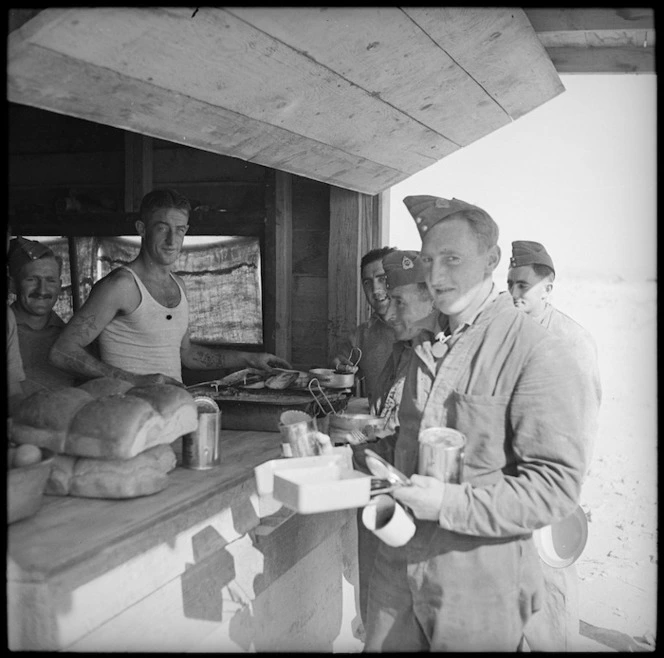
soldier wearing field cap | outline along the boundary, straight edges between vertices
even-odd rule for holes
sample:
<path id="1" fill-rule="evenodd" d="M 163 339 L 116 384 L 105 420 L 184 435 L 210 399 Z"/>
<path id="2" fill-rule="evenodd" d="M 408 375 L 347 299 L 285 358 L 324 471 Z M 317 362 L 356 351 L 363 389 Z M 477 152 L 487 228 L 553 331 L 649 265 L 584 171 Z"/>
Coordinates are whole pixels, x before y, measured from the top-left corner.
<path id="1" fill-rule="evenodd" d="M 524 625 L 541 606 L 543 580 L 532 532 L 570 514 L 577 505 L 586 464 L 586 392 L 579 367 L 562 341 L 516 309 L 508 292 L 499 293 L 492 276 L 500 258 L 498 226 L 484 209 L 461 200 L 429 196 L 411 196 L 404 199 L 423 241 L 420 256 L 427 285 L 438 313 L 433 329 L 421 331 L 412 341 L 413 356 L 407 369 L 399 411 L 399 430 L 395 445 L 394 465 L 410 478 L 411 486 L 396 487 L 392 496 L 413 512 L 417 532 L 402 548 L 379 543 L 369 585 L 366 651 L 515 651 L 522 645 Z M 430 427 L 450 427 L 466 436 L 465 459 L 461 483 L 444 482 L 430 475 L 417 473 L 419 432 Z"/>
<path id="2" fill-rule="evenodd" d="M 383 320 L 393 329 L 396 340 L 392 346 L 392 351 L 376 381 L 371 409 L 372 413 L 384 419 L 380 432 L 384 437 L 370 448 L 391 462 L 398 425 L 398 411 L 407 367 L 412 354 L 412 340 L 420 330 L 434 327 L 438 314 L 433 312 L 432 301 L 424 279 L 424 272 L 419 258 L 419 252 L 395 250 L 382 257 L 382 264 L 386 277 L 386 286 L 390 301 Z M 366 618 L 368 585 L 379 540 L 364 527 L 358 515 L 358 547 L 359 593 L 362 618 Z M 368 473 L 363 459 L 362 446 L 354 451 L 356 458 L 356 467 Z"/>
<path id="3" fill-rule="evenodd" d="M 423 329 L 434 330 L 438 314 L 434 312 L 433 304 L 425 280 L 424 271 L 417 251 L 395 251 L 383 257 L 383 265 L 386 275 L 387 290 L 390 297 L 390 304 L 385 317 L 386 322 L 393 328 L 396 338 L 391 354 L 378 379 L 372 412 L 385 419 L 385 427 L 394 431 L 398 425 L 398 411 L 406 369 L 412 350 L 412 339 Z"/>
<path id="4" fill-rule="evenodd" d="M 532 241 L 521 240 L 512 242 L 512 252 L 507 279 L 508 289 L 513 298 L 515 307 L 527 314 L 538 323 L 565 341 L 572 351 L 575 359 L 585 374 L 589 395 L 596 412 L 591 417 L 593 424 L 588 433 L 590 444 L 588 451 L 591 456 L 598 429 L 596 423 L 601 400 L 601 388 L 595 341 L 589 332 L 570 317 L 555 308 L 549 301 L 553 288 L 556 274 L 552 258 L 542 244 Z M 578 579 L 574 562 L 564 568 L 554 568 L 542 560 L 541 565 L 544 575 L 547 593 L 542 611 L 533 617 L 525 629 L 526 642 L 532 651 L 571 651 L 579 632 L 578 593 Z M 535 532 L 558 532 L 554 523 L 552 528 L 542 529 Z M 566 521 L 561 520 L 561 528 Z"/>
<path id="5" fill-rule="evenodd" d="M 17 297 L 11 307 L 16 319 L 18 339 L 25 377 L 22 385 L 25 395 L 43 389 L 53 390 L 74 385 L 76 381 L 73 375 L 56 367 L 49 362 L 49 351 L 64 329 L 65 323 L 53 309 L 62 290 L 61 279 L 61 262 L 50 247 L 37 241 L 29 240 L 19 236 L 10 241 L 8 260 L 11 288 Z"/>

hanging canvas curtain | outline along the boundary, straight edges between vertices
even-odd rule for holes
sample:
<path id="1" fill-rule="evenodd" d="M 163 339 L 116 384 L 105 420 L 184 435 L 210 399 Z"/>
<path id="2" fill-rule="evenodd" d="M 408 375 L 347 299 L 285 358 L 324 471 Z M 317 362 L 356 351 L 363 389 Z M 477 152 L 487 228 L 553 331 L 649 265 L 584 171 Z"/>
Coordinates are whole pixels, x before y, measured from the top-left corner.
<path id="1" fill-rule="evenodd" d="M 173 268 L 173 273 L 181 276 L 184 281 L 190 308 L 190 335 L 193 341 L 208 344 L 263 344 L 260 257 L 260 246 L 257 238 L 238 237 L 212 244 L 184 247 Z M 124 238 L 99 238 L 98 245 L 99 278 L 121 265 L 131 262 L 138 254 L 140 246 Z"/>

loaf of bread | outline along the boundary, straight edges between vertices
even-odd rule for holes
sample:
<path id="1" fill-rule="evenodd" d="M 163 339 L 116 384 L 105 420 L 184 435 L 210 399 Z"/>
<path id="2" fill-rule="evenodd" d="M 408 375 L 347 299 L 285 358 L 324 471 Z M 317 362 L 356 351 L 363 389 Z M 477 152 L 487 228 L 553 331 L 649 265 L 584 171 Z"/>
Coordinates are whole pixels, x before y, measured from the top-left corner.
<path id="1" fill-rule="evenodd" d="M 130 459 L 156 445 L 169 444 L 184 434 L 194 431 L 198 425 L 197 407 L 191 394 L 181 387 L 168 384 L 157 384 L 127 388 L 128 383 L 118 379 L 100 378 L 87 382 L 78 388 L 68 387 L 53 391 L 38 391 L 22 401 L 12 419 L 10 438 L 19 443 L 29 443 L 54 450 L 57 454 L 104 459 Z"/>
<path id="2" fill-rule="evenodd" d="M 57 455 L 44 493 L 51 495 L 84 497 L 89 498 L 122 499 L 131 498 L 154 494 L 165 489 L 168 483 L 168 473 L 176 466 L 176 456 L 170 445 L 163 444 L 151 448 L 130 459 L 115 459 L 109 460 L 61 455 Z"/>
<path id="3" fill-rule="evenodd" d="M 74 468 L 77 458 L 68 455 L 61 454 L 56 455 L 47 482 L 44 494 L 64 496 L 68 495 L 71 487 L 71 483 L 74 473 Z"/>
<path id="4" fill-rule="evenodd" d="M 70 455 L 103 459 L 129 459 L 158 443 L 164 424 L 164 419 L 150 403 L 136 396 L 122 395 L 111 395 L 93 400 L 79 410 L 73 420 L 65 441 L 64 452 Z"/>
<path id="5" fill-rule="evenodd" d="M 63 452 L 68 431 L 74 417 L 82 408 L 94 399 L 89 393 L 79 388 L 67 387 L 53 391 L 44 389 L 36 392 L 23 399 L 17 407 L 12 418 L 11 429 L 11 439 L 17 443 L 28 443 L 50 449 L 57 453 Z"/>
<path id="6" fill-rule="evenodd" d="M 196 404 L 192 396 L 183 388 L 175 385 L 163 384 L 153 384 L 128 389 L 127 395 L 135 396 L 150 403 L 155 410 L 162 416 L 164 422 L 159 439 L 159 443 L 170 443 L 185 434 L 196 430 L 198 425 L 198 412 Z M 151 438 L 149 442 L 155 440 Z"/>

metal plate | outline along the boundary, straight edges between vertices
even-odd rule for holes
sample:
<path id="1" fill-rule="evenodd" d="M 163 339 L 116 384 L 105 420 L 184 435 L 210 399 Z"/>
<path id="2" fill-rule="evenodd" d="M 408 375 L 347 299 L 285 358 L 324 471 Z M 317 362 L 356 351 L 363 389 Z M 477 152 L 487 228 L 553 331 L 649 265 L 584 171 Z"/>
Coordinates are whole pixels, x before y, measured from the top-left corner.
<path id="1" fill-rule="evenodd" d="M 577 506 L 573 513 L 566 518 L 551 525 L 537 530 L 533 532 L 533 539 L 541 559 L 548 565 L 554 568 L 564 568 L 574 563 L 581 555 L 586 545 L 588 536 L 588 524 L 586 516 L 581 507 Z"/>

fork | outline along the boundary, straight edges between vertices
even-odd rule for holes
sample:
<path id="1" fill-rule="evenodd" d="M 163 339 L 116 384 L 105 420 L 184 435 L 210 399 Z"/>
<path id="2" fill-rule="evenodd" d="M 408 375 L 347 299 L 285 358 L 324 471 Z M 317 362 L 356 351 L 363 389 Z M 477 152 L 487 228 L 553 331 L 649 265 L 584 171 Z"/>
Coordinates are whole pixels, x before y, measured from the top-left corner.
<path id="1" fill-rule="evenodd" d="M 353 441 L 348 441 L 355 445 L 368 442 L 368 437 L 364 433 L 360 431 L 355 429 L 350 429 L 349 433 Z"/>

